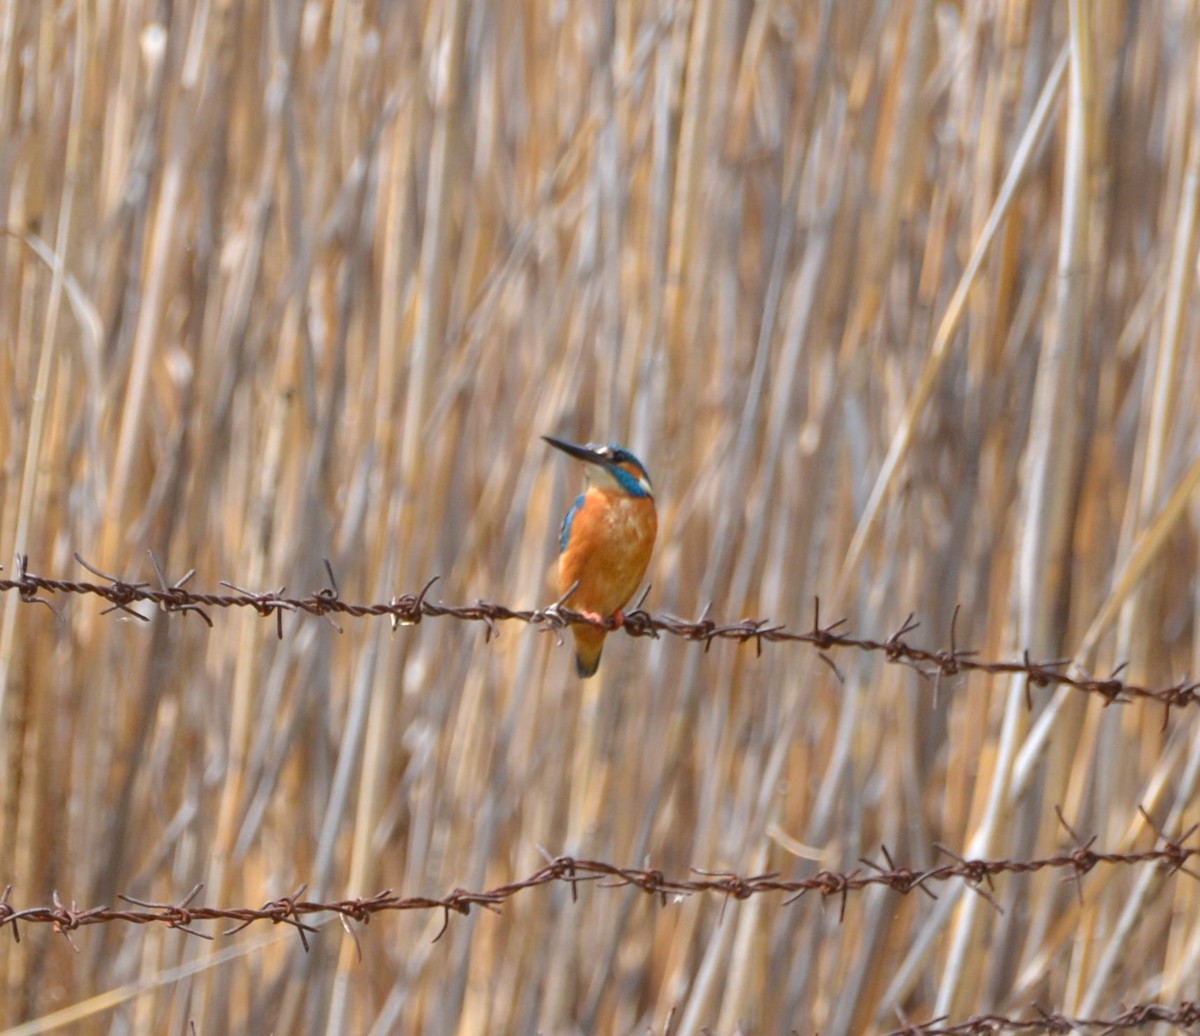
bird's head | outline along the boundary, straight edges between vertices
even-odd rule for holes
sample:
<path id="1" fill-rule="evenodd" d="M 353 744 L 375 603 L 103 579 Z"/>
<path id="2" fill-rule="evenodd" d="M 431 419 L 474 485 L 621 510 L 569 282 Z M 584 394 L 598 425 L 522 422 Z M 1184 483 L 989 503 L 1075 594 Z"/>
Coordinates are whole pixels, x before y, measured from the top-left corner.
<path id="1" fill-rule="evenodd" d="M 585 472 L 589 482 L 598 488 L 638 498 L 652 498 L 653 494 L 650 478 L 645 468 L 635 455 L 622 447 L 611 444 L 593 444 L 579 445 L 563 440 L 543 435 L 544 440 L 556 448 L 586 463 Z"/>

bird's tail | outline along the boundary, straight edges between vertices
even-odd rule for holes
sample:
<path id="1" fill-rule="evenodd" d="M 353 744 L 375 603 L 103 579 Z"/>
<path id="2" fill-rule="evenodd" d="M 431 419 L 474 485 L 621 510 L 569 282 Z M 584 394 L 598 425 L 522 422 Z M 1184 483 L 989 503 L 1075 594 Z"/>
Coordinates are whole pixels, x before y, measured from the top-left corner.
<path id="1" fill-rule="evenodd" d="M 576 626 L 572 628 L 576 644 L 576 666 L 578 677 L 587 678 L 595 674 L 599 667 L 605 636 L 605 632 L 594 627 Z"/>

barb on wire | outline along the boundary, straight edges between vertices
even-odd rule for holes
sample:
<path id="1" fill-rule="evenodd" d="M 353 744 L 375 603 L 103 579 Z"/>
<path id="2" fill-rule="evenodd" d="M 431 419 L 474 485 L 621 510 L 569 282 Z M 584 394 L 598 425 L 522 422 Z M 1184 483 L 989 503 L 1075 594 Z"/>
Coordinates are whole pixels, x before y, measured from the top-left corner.
<path id="1" fill-rule="evenodd" d="M 1200 704 L 1200 682 L 1182 679 L 1166 687 L 1147 687 L 1121 678 L 1123 664 L 1107 677 L 1094 677 L 1078 668 L 1067 670 L 1070 659 L 1034 660 L 1025 651 L 1018 660 L 985 660 L 976 651 L 959 647 L 953 621 L 949 648 L 925 648 L 907 638 L 920 626 L 912 614 L 885 640 L 857 636 L 845 630 L 845 620 L 822 624 L 819 598 L 815 598 L 813 622 L 809 629 L 793 630 L 764 618 L 747 618 L 731 623 L 718 623 L 710 617 L 708 604 L 695 621 L 643 610 L 644 594 L 620 626 L 629 636 L 658 638 L 665 634 L 704 644 L 706 652 L 716 640 L 753 641 L 760 655 L 765 644 L 798 643 L 810 645 L 839 680 L 844 679 L 830 652 L 848 650 L 881 654 L 889 664 L 903 665 L 934 681 L 936 691 L 942 678 L 967 673 L 1024 676 L 1027 702 L 1032 707 L 1032 688 L 1068 687 L 1102 697 L 1106 704 L 1146 701 L 1164 705 L 1164 727 L 1172 709 Z M 322 617 L 342 632 L 333 616 L 388 616 L 394 628 L 419 625 L 427 617 L 484 623 L 488 639 L 499 634 L 499 623 L 512 620 L 556 633 L 570 624 L 597 625 L 609 631 L 612 622 L 592 620 L 564 606 L 571 591 L 549 606 L 538 609 L 517 609 L 481 599 L 467 606 L 431 601 L 428 595 L 437 577 L 431 578 L 418 593 L 398 595 L 379 603 L 354 603 L 341 598 L 331 565 L 325 562 L 330 585 L 302 597 L 285 597 L 285 587 L 262 592 L 224 581 L 219 584 L 234 593 L 216 594 L 186 589 L 193 572 L 169 585 L 154 556 L 150 557 L 160 585 L 128 580 L 96 569 L 76 553 L 78 563 L 103 582 L 54 579 L 29 572 L 27 558 L 19 556 L 17 579 L 0 579 L 0 592 L 16 591 L 23 602 L 44 604 L 61 617 L 61 613 L 41 594 L 93 595 L 109 603 L 102 613 L 121 612 L 140 621 L 150 621 L 132 606 L 145 602 L 169 613 L 195 613 L 212 626 L 207 609 L 250 608 L 262 617 L 275 617 L 277 633 L 282 638 L 284 611 Z"/>
<path id="2" fill-rule="evenodd" d="M 1047 1011 L 1034 1007 L 1035 1017 L 1020 1019 L 997 1014 L 975 1015 L 960 1022 L 950 1022 L 944 1016 L 921 1023 L 907 1023 L 889 1032 L 886 1036 L 987 1036 L 998 1033 L 1052 1033 L 1059 1034 L 1096 1032 L 1106 1034 L 1139 1028 L 1156 1023 L 1165 1023 L 1187 1031 L 1200 1023 L 1200 1004 L 1185 999 L 1177 1007 L 1146 1003 L 1132 1005 L 1115 1015 L 1107 1017 L 1083 1018 Z"/>
<path id="3" fill-rule="evenodd" d="M 1076 847 L 1050 856 L 1028 859 L 969 859 L 937 847 L 951 861 L 920 871 L 896 865 L 886 846 L 881 849 L 886 865 L 863 858 L 863 867 L 844 872 L 822 870 L 805 877 L 785 879 L 775 872 L 744 876 L 731 872 L 692 868 L 689 878 L 669 878 L 661 870 L 623 867 L 601 861 L 558 856 L 524 879 L 480 892 L 457 888 L 442 897 L 401 897 L 386 889 L 370 897 L 323 902 L 304 900 L 305 885 L 289 895 L 267 901 L 260 908 L 196 906 L 202 886 L 196 886 L 176 903 L 151 902 L 124 895 L 120 897 L 128 908 L 66 906 L 55 892 L 51 906 L 16 907 L 11 901 L 11 887 L 0 893 L 0 930 L 7 926 L 16 941 L 20 941 L 20 924 L 47 924 L 70 939 L 70 933 L 98 923 L 163 924 L 189 934 L 208 938 L 196 928 L 197 923 L 214 919 L 235 922 L 224 934 L 234 934 L 261 920 L 295 927 L 305 949 L 309 948 L 307 936 L 318 930 L 304 919 L 326 913 L 364 925 L 376 913 L 392 911 L 441 910 L 445 920 L 437 939 L 446 931 L 451 913 L 468 915 L 473 907 L 495 910 L 512 897 L 527 890 L 554 884 L 568 885 L 574 898 L 579 883 L 591 882 L 602 888 L 633 887 L 666 903 L 699 894 L 713 894 L 739 901 L 767 893 L 783 893 L 785 906 L 809 893 L 839 900 L 842 917 L 849 894 L 880 885 L 902 895 L 917 891 L 936 899 L 932 886 L 951 881 L 963 881 L 998 907 L 988 892 L 996 875 L 1058 870 L 1077 881 L 1098 865 L 1123 866 L 1158 864 L 1170 874 L 1179 872 L 1198 877 L 1184 865 L 1200 853 L 1200 847 L 1184 845 L 1195 829 L 1171 839 L 1158 830 L 1155 847 L 1131 852 L 1100 852 L 1071 832 Z"/>

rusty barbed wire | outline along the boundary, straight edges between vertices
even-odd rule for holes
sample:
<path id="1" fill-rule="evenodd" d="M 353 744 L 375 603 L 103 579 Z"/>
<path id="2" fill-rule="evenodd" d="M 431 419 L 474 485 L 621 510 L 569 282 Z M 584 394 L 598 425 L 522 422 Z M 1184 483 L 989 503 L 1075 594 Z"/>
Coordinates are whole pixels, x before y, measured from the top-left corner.
<path id="1" fill-rule="evenodd" d="M 499 635 L 499 622 L 514 621 L 554 632 L 574 624 L 595 625 L 610 630 L 617 628 L 611 619 L 599 623 L 565 607 L 571 593 L 542 609 L 518 609 L 480 599 L 469 605 L 452 605 L 428 599 L 438 576 L 431 579 L 417 592 L 395 596 L 383 603 L 351 603 L 341 598 L 331 566 L 325 562 L 329 585 L 304 597 L 285 597 L 286 587 L 261 592 L 222 580 L 219 585 L 234 592 L 222 595 L 185 589 L 196 570 L 169 584 L 152 552 L 148 552 L 159 584 L 131 580 L 97 570 L 76 552 L 75 561 L 104 582 L 55 579 L 29 572 L 27 556 L 17 555 L 17 579 L 0 579 L 0 592 L 16 591 L 23 602 L 43 605 L 62 616 L 43 593 L 96 596 L 110 604 L 101 614 L 119 612 L 142 621 L 150 620 L 132 606 L 149 603 L 167 613 L 196 614 L 211 628 L 214 624 L 206 608 L 249 608 L 266 618 L 275 617 L 277 635 L 282 638 L 284 613 L 301 613 L 324 618 L 340 632 L 344 631 L 333 616 L 388 617 L 395 628 L 419 625 L 424 619 L 445 617 L 484 624 L 486 638 Z M 1102 697 L 1108 705 L 1140 700 L 1164 705 L 1164 730 L 1172 709 L 1200 703 L 1200 681 L 1185 679 L 1157 688 L 1122 680 L 1123 663 L 1107 677 L 1093 677 L 1076 666 L 1069 672 L 1070 659 L 1033 660 L 1026 650 L 1018 660 L 986 660 L 956 643 L 957 606 L 951 624 L 949 648 L 926 648 L 905 639 L 920 626 L 911 612 L 896 631 L 884 639 L 855 636 L 844 629 L 845 619 L 822 625 L 820 598 L 815 596 L 812 624 L 807 630 L 791 630 L 768 619 L 748 618 L 724 624 L 709 618 L 707 605 L 699 618 L 690 620 L 666 614 L 654 614 L 642 609 L 649 587 L 619 625 L 630 636 L 656 639 L 665 634 L 704 644 L 706 652 L 717 639 L 754 643 L 759 656 L 765 644 L 788 642 L 811 645 L 840 681 L 844 677 L 829 652 L 839 649 L 883 654 L 886 663 L 907 666 L 926 678 L 938 680 L 966 673 L 1024 676 L 1027 702 L 1032 707 L 1031 689 L 1063 686 Z"/>
<path id="2" fill-rule="evenodd" d="M 1181 871 L 1200 881 L 1200 876 L 1186 866 L 1200 849 L 1186 844 L 1200 824 L 1168 839 L 1143 809 L 1142 815 L 1158 836 L 1153 848 L 1127 852 L 1103 852 L 1093 849 L 1094 837 L 1082 842 L 1058 814 L 1076 844 L 1072 850 L 1033 859 L 974 859 L 962 857 L 936 842 L 934 848 L 950 862 L 922 870 L 896 866 L 886 846 L 881 848 L 885 864 L 861 857 L 862 866 L 847 872 L 822 870 L 803 878 L 785 879 L 775 872 L 747 876 L 692 867 L 692 878 L 670 878 L 658 869 L 623 867 L 607 862 L 559 856 L 523 880 L 476 892 L 457 888 L 441 897 L 395 895 L 390 888 L 368 897 L 319 902 L 302 899 L 307 886 L 255 908 L 194 906 L 203 886 L 198 885 L 176 903 L 152 902 L 121 894 L 125 908 L 67 906 L 55 891 L 51 905 L 17 907 L 11 901 L 11 885 L 0 892 L 0 930 L 8 926 L 15 941 L 20 942 L 20 924 L 47 924 L 70 940 L 70 933 L 99 923 L 161 924 L 201 938 L 212 938 L 194 927 L 200 921 L 218 920 L 236 922 L 224 934 L 234 934 L 261 920 L 293 926 L 307 951 L 307 935 L 318 930 L 303 919 L 322 913 L 365 924 L 376 914 L 390 911 L 441 910 L 445 918 L 435 941 L 447 930 L 451 914 L 468 915 L 473 907 L 495 910 L 518 893 L 553 884 L 568 884 L 575 899 L 580 883 L 597 883 L 604 888 L 634 888 L 661 899 L 663 904 L 698 894 L 713 894 L 740 901 L 765 893 L 782 893 L 787 906 L 809 893 L 840 900 L 839 920 L 843 919 L 848 895 L 876 885 L 906 895 L 916 890 L 936 900 L 931 885 L 960 879 L 1000 911 L 991 893 L 994 878 L 1003 874 L 1029 874 L 1049 869 L 1067 871 L 1066 879 L 1075 881 L 1082 897 L 1082 878 L 1099 864 L 1116 866 L 1159 865 L 1172 874 Z"/>
<path id="3" fill-rule="evenodd" d="M 1082 1018 L 1043 1010 L 1035 1006 L 1036 1018 L 1018 1019 L 998 1014 L 975 1015 L 961 1022 L 950 1023 L 945 1016 L 919 1024 L 908 1024 L 888 1032 L 885 1036 L 984 1036 L 997 1033 L 1048 1033 L 1061 1034 L 1097 1031 L 1105 1034 L 1134 1029 L 1161 1022 L 1185 1029 L 1200 1024 L 1200 1004 L 1185 999 L 1176 1007 L 1158 1004 L 1143 1003 L 1126 1007 L 1117 1015 L 1108 1017 Z"/>

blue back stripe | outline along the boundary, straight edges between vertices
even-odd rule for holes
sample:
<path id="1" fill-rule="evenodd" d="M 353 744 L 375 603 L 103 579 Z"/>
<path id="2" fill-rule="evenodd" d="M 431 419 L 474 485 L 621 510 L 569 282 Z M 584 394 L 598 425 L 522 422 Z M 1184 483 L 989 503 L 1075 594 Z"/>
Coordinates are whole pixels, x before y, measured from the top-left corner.
<path id="1" fill-rule="evenodd" d="M 582 509 L 585 499 L 585 494 L 581 493 L 576 499 L 566 514 L 562 523 L 560 534 L 560 553 L 565 551 L 568 544 L 573 521 L 578 512 Z"/>

